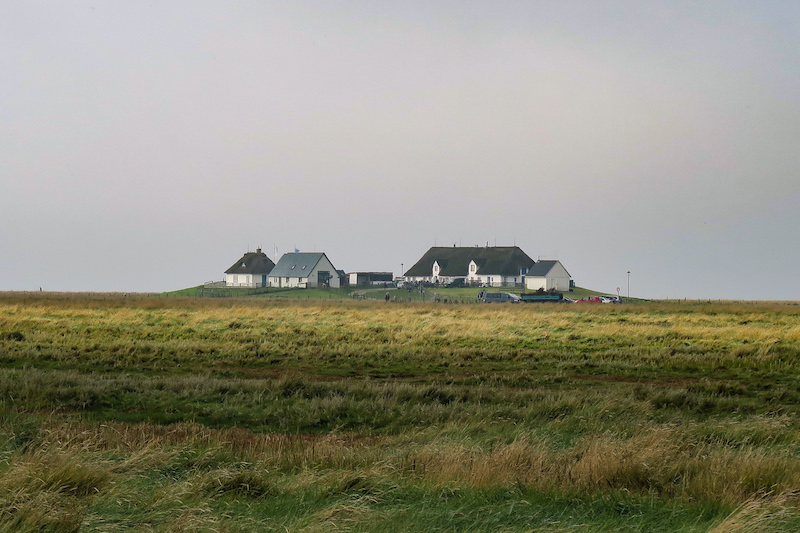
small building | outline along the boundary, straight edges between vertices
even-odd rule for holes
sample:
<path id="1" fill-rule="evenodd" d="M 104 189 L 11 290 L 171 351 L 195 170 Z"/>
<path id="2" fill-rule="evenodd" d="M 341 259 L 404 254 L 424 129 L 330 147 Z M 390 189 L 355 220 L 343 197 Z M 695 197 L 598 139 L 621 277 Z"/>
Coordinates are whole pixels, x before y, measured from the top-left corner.
<path id="1" fill-rule="evenodd" d="M 547 291 L 551 290 L 562 291 L 569 291 L 572 287 L 571 277 L 559 260 L 539 260 L 533 267 L 529 269 L 525 284 L 525 289 L 534 291 L 540 289 Z"/>
<path id="2" fill-rule="evenodd" d="M 327 287 L 337 288 L 341 286 L 340 274 L 323 252 L 294 252 L 284 254 L 279 260 L 268 276 L 268 286 L 273 287 L 293 287 L 304 288 Z"/>
<path id="3" fill-rule="evenodd" d="M 276 265 L 258 248 L 255 252 L 247 252 L 225 272 L 225 285 L 228 287 L 266 287 L 268 284 L 268 276 Z"/>
<path id="4" fill-rule="evenodd" d="M 348 281 L 350 286 L 367 286 L 393 284 L 394 280 L 392 272 L 352 272 L 348 274 Z"/>
<path id="5" fill-rule="evenodd" d="M 512 286 L 524 286 L 528 271 L 536 262 L 517 246 L 495 247 L 457 247 L 431 247 L 404 275 L 404 281 L 447 284 L 460 280 L 468 284 L 489 287 Z"/>

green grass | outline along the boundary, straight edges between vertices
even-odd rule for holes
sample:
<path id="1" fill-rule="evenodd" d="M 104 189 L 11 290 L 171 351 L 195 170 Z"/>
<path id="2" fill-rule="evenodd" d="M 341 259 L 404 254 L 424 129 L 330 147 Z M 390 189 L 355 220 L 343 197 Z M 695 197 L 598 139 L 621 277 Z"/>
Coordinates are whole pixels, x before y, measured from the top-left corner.
<path id="1" fill-rule="evenodd" d="M 800 311 L 796 305 L 679 303 L 611 306 L 457 305 L 331 299 L 102 297 L 0 294 L 0 531 L 57 531 L 138 529 L 159 531 L 346 530 L 359 531 L 790 531 L 800 529 Z"/>
<path id="2" fill-rule="evenodd" d="M 440 287 L 425 287 L 423 292 L 401 288 L 359 287 L 345 287 L 338 289 L 262 288 L 239 288 L 205 289 L 202 285 L 194 287 L 162 293 L 159 296 L 176 297 L 222 297 L 245 298 L 255 297 L 263 298 L 298 299 L 312 300 L 317 299 L 356 299 L 383 300 L 388 292 L 391 302 L 431 302 L 466 303 L 476 303 L 478 294 L 488 289 L 473 287 L 456 288 Z M 578 299 L 584 296 L 606 294 L 576 286 L 573 291 L 565 292 L 565 295 L 573 299 Z M 524 289 L 517 287 L 498 287 L 491 290 L 520 294 Z"/>

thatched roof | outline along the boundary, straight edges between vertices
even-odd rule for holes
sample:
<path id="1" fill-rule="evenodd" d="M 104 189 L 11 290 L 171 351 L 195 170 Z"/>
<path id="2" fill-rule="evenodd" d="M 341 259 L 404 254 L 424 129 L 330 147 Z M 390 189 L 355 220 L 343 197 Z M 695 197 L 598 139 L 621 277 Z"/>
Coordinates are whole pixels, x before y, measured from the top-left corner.
<path id="1" fill-rule="evenodd" d="M 517 246 L 510 247 L 432 247 L 424 254 L 422 258 L 407 271 L 404 276 L 422 277 L 431 276 L 434 262 L 438 263 L 440 270 L 439 275 L 445 277 L 466 277 L 469 273 L 469 263 L 474 261 L 478 267 L 477 274 L 482 275 L 495 275 L 512 276 L 519 275 L 522 268 L 529 269 L 536 263 Z"/>
<path id="2" fill-rule="evenodd" d="M 259 249 L 255 252 L 247 252 L 224 273 L 227 274 L 253 274 L 258 275 L 269 274 L 276 265 L 263 253 Z"/>

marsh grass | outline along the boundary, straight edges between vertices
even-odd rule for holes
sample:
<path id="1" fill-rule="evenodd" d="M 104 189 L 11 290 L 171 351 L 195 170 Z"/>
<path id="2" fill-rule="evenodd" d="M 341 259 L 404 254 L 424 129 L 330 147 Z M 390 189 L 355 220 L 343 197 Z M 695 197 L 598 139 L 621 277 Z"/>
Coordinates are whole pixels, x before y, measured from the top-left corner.
<path id="1" fill-rule="evenodd" d="M 0 531 L 56 531 L 140 529 L 160 531 L 345 530 L 624 531 L 786 531 L 800 529 L 797 492 L 800 487 L 799 380 L 800 312 L 789 305 L 508 306 L 456 306 L 339 301 L 311 302 L 129 298 L 25 298 L 3 295 L 0 308 Z"/>

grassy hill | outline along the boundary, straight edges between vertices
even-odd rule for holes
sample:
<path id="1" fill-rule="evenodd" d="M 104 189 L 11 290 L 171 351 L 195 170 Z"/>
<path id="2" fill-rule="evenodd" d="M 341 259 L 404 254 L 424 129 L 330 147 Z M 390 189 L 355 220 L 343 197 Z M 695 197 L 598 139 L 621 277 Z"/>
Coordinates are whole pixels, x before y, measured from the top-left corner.
<path id="1" fill-rule="evenodd" d="M 401 288 L 359 287 L 346 287 L 338 289 L 267 288 L 205 288 L 202 285 L 163 293 L 159 296 L 174 297 L 213 297 L 236 298 L 268 298 L 313 300 L 348 299 L 383 300 L 388 292 L 391 301 L 436 301 L 452 303 L 472 303 L 477 301 L 478 294 L 487 288 L 467 287 L 463 288 L 425 287 L 423 292 Z M 564 293 L 570 298 L 577 299 L 586 296 L 609 294 L 575 286 L 573 291 Z M 489 290 L 519 294 L 526 291 L 520 288 L 506 287 L 497 287 Z"/>

